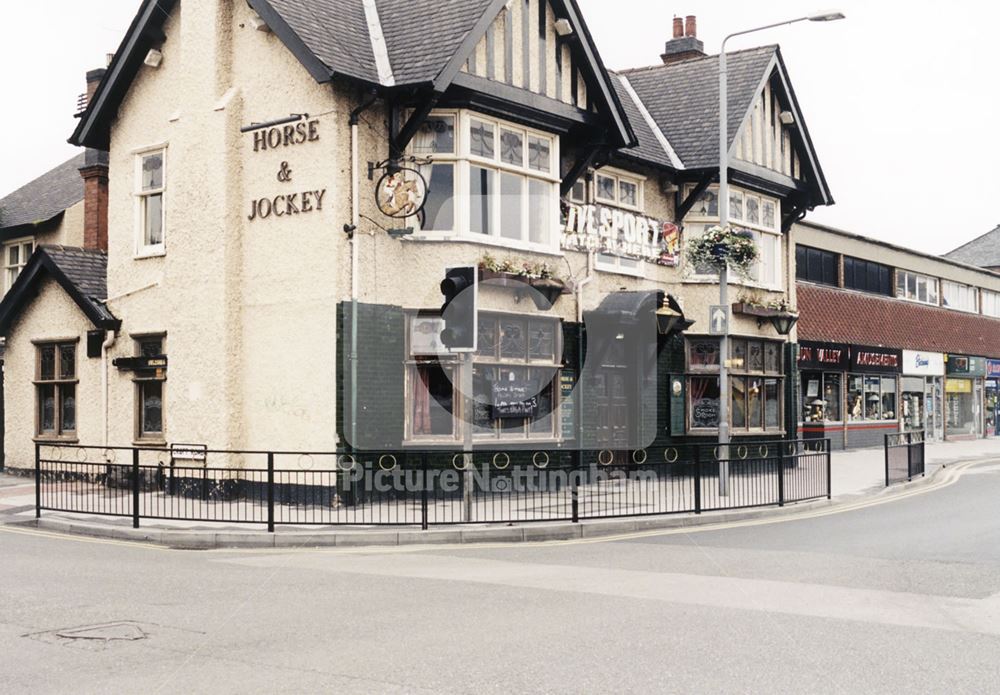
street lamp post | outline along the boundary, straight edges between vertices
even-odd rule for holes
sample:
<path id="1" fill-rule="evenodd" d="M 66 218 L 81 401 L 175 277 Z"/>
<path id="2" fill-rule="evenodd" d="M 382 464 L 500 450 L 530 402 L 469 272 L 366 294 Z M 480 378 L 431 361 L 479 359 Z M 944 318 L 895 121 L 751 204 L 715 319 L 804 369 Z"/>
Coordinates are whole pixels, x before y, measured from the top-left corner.
<path id="1" fill-rule="evenodd" d="M 719 206 L 720 225 L 724 227 L 728 224 L 729 206 L 728 175 L 729 159 L 727 73 L 726 43 L 732 38 L 764 30 L 805 21 L 833 21 L 846 18 L 841 11 L 830 10 L 729 34 L 723 40 L 719 56 Z M 720 393 L 718 455 L 720 464 L 719 491 L 721 496 L 729 496 L 729 451 L 730 435 L 729 414 L 730 400 L 728 370 L 729 321 L 727 316 L 724 332 L 720 340 L 720 368 L 719 377 Z M 729 315 L 728 286 L 728 262 L 720 271 L 720 303 Z"/>

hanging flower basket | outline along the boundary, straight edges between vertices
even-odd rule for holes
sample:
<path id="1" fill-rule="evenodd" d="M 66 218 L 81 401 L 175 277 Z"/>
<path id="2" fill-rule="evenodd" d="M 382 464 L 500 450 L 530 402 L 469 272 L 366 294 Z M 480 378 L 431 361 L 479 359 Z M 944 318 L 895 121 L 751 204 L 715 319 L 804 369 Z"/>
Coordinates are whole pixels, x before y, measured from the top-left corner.
<path id="1" fill-rule="evenodd" d="M 688 262 L 697 267 L 710 266 L 719 270 L 728 266 L 744 276 L 748 274 L 753 264 L 758 258 L 759 252 L 750 232 L 745 230 L 736 230 L 728 226 L 724 227 L 714 226 L 706 231 L 702 236 L 689 241 L 686 253 Z"/>

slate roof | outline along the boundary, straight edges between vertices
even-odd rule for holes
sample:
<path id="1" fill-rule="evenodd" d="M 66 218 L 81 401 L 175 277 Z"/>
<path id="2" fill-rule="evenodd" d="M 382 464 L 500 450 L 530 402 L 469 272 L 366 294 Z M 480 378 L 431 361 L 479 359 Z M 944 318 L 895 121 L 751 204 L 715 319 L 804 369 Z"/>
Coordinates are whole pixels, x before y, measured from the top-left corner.
<path id="1" fill-rule="evenodd" d="M 664 148 L 622 81 L 626 79 L 623 75 L 612 73 L 611 79 L 627 117 L 638 141 L 637 146 L 633 148 L 618 150 L 617 154 L 670 168 L 676 168 L 668 153 Z"/>
<path id="2" fill-rule="evenodd" d="M 25 225 L 31 225 L 49 220 L 84 199 L 84 182 L 78 170 L 87 162 L 87 152 L 82 152 L 6 196 L 0 200 L 0 230 Z"/>
<path id="3" fill-rule="evenodd" d="M 943 256 L 947 259 L 985 268 L 1000 268 L 1000 224 L 997 227 L 983 235 L 955 249 Z"/>
<path id="4" fill-rule="evenodd" d="M 718 167 L 718 121 L 719 115 L 718 56 L 707 56 L 676 63 L 622 71 L 686 167 L 690 169 Z M 728 129 L 731 143 L 765 76 L 765 71 L 778 52 L 777 46 L 771 45 L 727 53 L 728 87 Z"/>
<path id="5" fill-rule="evenodd" d="M 0 304 L 0 329 L 5 335 L 16 319 L 36 296 L 35 287 L 46 274 L 59 283 L 97 328 L 117 329 L 121 323 L 101 300 L 107 298 L 107 254 L 102 251 L 56 245 L 41 245 L 36 249 L 28 263 Z"/>

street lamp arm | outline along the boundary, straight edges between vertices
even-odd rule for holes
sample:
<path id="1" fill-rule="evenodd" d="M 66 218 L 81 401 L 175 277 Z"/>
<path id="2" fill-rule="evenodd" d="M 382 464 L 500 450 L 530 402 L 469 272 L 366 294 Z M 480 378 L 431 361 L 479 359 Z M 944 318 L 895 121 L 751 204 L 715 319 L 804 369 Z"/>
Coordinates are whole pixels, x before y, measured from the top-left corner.
<path id="1" fill-rule="evenodd" d="M 812 16 L 805 16 L 799 18 L 783 21 L 732 33 L 726 36 L 723 41 L 720 55 L 724 55 L 726 50 L 726 45 L 729 40 L 736 37 L 769 29 L 792 24 L 812 19 Z"/>

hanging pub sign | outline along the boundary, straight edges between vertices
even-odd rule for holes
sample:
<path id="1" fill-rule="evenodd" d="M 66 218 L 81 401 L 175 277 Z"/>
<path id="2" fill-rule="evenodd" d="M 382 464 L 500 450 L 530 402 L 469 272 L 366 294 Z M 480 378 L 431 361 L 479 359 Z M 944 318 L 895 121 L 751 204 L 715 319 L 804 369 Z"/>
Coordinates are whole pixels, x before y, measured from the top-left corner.
<path id="1" fill-rule="evenodd" d="M 118 370 L 139 372 L 146 371 L 154 371 L 166 369 L 168 364 L 168 359 L 166 355 L 159 355 L 155 356 L 122 357 L 113 359 L 112 363 Z"/>
<path id="2" fill-rule="evenodd" d="M 860 346 L 852 346 L 851 351 L 850 370 L 856 373 L 899 373 L 902 365 L 902 354 L 900 350 L 880 347 Z"/>
<path id="3" fill-rule="evenodd" d="M 424 207 L 427 197 L 427 183 L 421 173 L 414 169 L 406 168 L 395 168 L 381 177 L 376 186 L 376 203 L 381 213 L 392 218 L 403 218 L 417 215 Z"/>
<path id="4" fill-rule="evenodd" d="M 497 381 L 492 383 L 492 413 L 493 419 L 511 419 L 534 418 L 538 410 L 538 395 L 536 385 L 533 381 L 515 380 L 513 381 Z"/>
<path id="5" fill-rule="evenodd" d="M 675 224 L 658 220 L 633 212 L 599 204 L 584 205 L 562 202 L 563 228 L 561 245 L 564 250 L 595 251 L 611 255 L 646 261 L 665 266 L 676 266 L 679 260 L 680 238 L 679 228 Z"/>
<path id="6" fill-rule="evenodd" d="M 849 356 L 849 346 L 845 344 L 802 341 L 799 345 L 798 363 L 799 369 L 814 370 L 846 371 L 850 363 Z"/>

